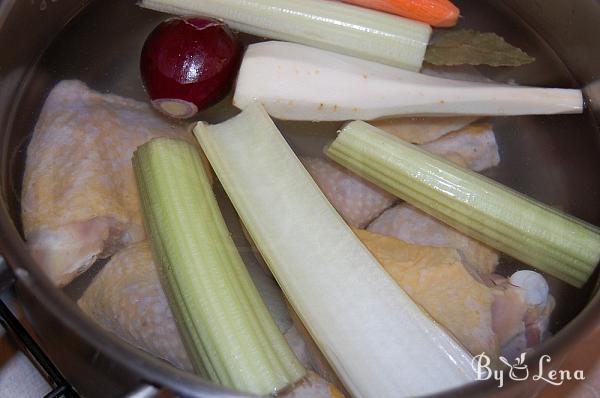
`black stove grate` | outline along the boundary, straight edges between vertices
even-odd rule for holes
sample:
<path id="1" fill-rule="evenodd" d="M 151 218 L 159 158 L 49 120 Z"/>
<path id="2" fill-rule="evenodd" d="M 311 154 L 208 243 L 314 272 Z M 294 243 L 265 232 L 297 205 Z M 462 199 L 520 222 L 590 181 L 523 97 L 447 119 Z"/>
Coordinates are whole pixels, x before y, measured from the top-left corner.
<path id="1" fill-rule="evenodd" d="M 28 356 L 37 365 L 38 369 L 43 370 L 50 382 L 53 389 L 43 397 L 45 398 L 78 398 L 79 396 L 65 379 L 59 371 L 28 332 L 6 304 L 0 298 L 0 324 Z M 6 291 L 13 285 L 14 279 L 4 260 L 0 256 L 0 293 Z"/>

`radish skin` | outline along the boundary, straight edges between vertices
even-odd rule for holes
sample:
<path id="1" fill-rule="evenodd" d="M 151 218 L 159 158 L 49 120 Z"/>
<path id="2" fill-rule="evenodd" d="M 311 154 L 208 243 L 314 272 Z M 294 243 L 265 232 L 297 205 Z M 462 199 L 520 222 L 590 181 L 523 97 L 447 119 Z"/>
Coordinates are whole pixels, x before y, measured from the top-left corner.
<path id="1" fill-rule="evenodd" d="M 245 54 L 239 74 L 234 97 L 234 105 L 242 109 L 255 100 L 260 101 L 271 116 L 286 120 L 333 121 L 361 119 L 366 120 L 399 116 L 490 115 L 508 115 L 581 113 L 584 107 L 581 90 L 525 87 L 458 81 L 433 77 L 297 44 L 272 41 L 250 45 Z"/>
<path id="2" fill-rule="evenodd" d="M 193 130 L 212 166 L 248 231 L 293 307 L 322 351 L 353 396 L 378 398 L 412 396 L 432 393 L 459 386 L 475 379 L 471 365 L 471 355 L 424 313 L 393 280 L 359 240 L 327 200 L 260 105 L 252 104 L 238 116 L 218 125 L 197 124 Z"/>

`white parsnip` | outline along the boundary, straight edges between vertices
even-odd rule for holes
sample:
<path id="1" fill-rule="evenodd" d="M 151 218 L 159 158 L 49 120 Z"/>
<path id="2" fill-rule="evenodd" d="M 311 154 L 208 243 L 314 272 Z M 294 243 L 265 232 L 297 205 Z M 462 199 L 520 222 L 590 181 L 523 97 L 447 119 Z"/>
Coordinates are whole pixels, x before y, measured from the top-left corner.
<path id="1" fill-rule="evenodd" d="M 473 115 L 507 115 L 581 113 L 584 106 L 581 90 L 526 87 L 459 81 L 434 77 L 298 44 L 279 42 L 265 42 L 251 45 L 247 50 L 241 65 L 234 97 L 234 105 L 242 109 L 255 100 L 260 101 L 271 116 L 286 120 L 334 121 L 339 120 L 368 120 L 405 115 L 416 116 Z"/>

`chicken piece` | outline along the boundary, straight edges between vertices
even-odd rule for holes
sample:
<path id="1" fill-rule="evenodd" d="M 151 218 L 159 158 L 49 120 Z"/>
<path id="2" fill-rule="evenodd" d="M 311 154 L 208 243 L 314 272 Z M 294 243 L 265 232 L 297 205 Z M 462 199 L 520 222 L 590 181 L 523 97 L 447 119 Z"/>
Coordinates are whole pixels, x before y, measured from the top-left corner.
<path id="1" fill-rule="evenodd" d="M 159 279 L 159 275 L 152 257 L 151 246 L 146 240 L 124 248 L 115 254 L 95 278 L 78 301 L 79 307 L 89 316 L 106 329 L 135 346 L 169 362 L 173 365 L 185 370 L 191 370 L 192 367 L 185 350 Z M 314 358 L 302 336 L 293 325 L 281 292 L 271 278 L 264 273 L 256 263 L 249 265 L 248 270 L 267 307 L 296 355 L 306 368 L 313 369 Z"/>
<path id="2" fill-rule="evenodd" d="M 554 309 L 554 298 L 549 294 L 547 283 L 541 275 L 532 271 L 519 271 L 508 279 L 495 274 L 493 286 L 487 286 L 472 276 L 455 249 L 413 245 L 398 239 L 377 234 L 364 230 L 354 230 L 359 238 L 404 291 L 433 318 L 446 328 L 474 355 L 484 352 L 494 361 L 500 354 L 511 360 L 542 342 L 547 335 L 549 317 Z M 523 273 L 527 273 L 529 281 L 524 283 Z"/>
<path id="3" fill-rule="evenodd" d="M 175 126 L 155 113 L 149 105 L 117 96 L 97 93 L 78 81 L 62 81 L 52 90 L 43 107 L 28 148 L 22 195 L 22 217 L 25 237 L 32 255 L 55 284 L 64 286 L 94 263 L 95 259 L 108 257 L 121 247 L 144 239 L 139 200 L 131 162 L 132 154 L 138 146 L 155 137 L 167 136 L 186 139 L 193 143 L 193 137 L 183 127 Z"/>
<path id="4" fill-rule="evenodd" d="M 494 271 L 498 263 L 499 256 L 498 252 L 479 242 L 466 236 L 436 219 L 406 203 L 402 203 L 385 211 L 367 227 L 368 231 L 392 237 L 418 245 L 453 248 L 457 250 L 468 267 L 483 275 L 488 275 Z"/>
<path id="5" fill-rule="evenodd" d="M 193 369 L 186 353 L 165 295 L 159 281 L 159 277 L 153 261 L 150 246 L 147 240 L 130 246 L 116 253 L 95 278 L 78 302 L 79 307 L 89 316 L 105 328 L 131 344 L 169 362 L 175 366 L 187 370 Z"/>
<path id="6" fill-rule="evenodd" d="M 403 117 L 370 121 L 370 124 L 385 131 L 390 134 L 414 144 L 423 144 L 431 142 L 440 138 L 449 133 L 462 129 L 480 118 L 476 116 L 449 116 L 447 117 Z"/>
<path id="7" fill-rule="evenodd" d="M 329 160 L 318 158 L 303 158 L 302 162 L 317 184 L 334 207 L 349 225 L 359 227 L 365 226 L 387 208 L 398 200 L 392 195 L 379 188 L 346 169 Z"/>
<path id="8" fill-rule="evenodd" d="M 498 165 L 500 160 L 498 149 L 494 133 L 490 124 L 473 124 L 457 131 L 452 132 L 432 142 L 427 143 L 420 146 L 421 148 L 445 158 L 463 167 L 476 171 L 481 171 Z"/>
<path id="9" fill-rule="evenodd" d="M 362 228 L 369 224 L 372 220 L 396 202 L 395 197 L 346 169 L 329 160 L 308 157 L 301 159 L 304 165 L 328 199 L 348 224 L 355 227 Z M 499 155 L 494 133 L 490 124 L 477 124 L 460 129 L 432 142 L 420 146 L 421 148 L 441 156 L 459 165 L 479 171 L 495 166 L 499 163 Z M 413 126 L 406 131 L 427 132 L 428 128 L 425 124 L 435 125 L 439 127 L 452 128 L 457 125 L 452 125 L 447 121 L 436 121 L 432 118 L 425 118 L 421 126 L 417 121 L 411 122 Z"/>
<path id="10" fill-rule="evenodd" d="M 415 245 L 364 230 L 355 230 L 356 234 L 386 270 L 411 298 L 428 312 L 431 317 L 444 326 L 473 354 L 485 352 L 494 359 L 499 353 L 499 345 L 492 327 L 492 308 L 494 297 L 491 289 L 477 281 L 462 264 L 460 256 L 455 249 Z"/>
<path id="11" fill-rule="evenodd" d="M 509 279 L 496 277 L 494 290 L 495 300 L 492 308 L 493 318 L 493 328 L 501 345 L 501 354 L 510 361 L 539 344 L 548 337 L 549 318 L 555 306 L 555 300 L 549 293 L 548 285 L 543 276 L 536 272 L 527 270 L 515 272 Z"/>

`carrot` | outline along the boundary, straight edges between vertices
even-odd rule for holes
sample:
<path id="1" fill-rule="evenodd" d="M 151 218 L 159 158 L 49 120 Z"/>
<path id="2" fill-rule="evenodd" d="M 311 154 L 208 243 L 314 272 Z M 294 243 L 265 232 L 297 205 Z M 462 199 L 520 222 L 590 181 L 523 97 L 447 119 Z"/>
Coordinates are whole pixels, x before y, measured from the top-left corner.
<path id="1" fill-rule="evenodd" d="M 459 14 L 459 9 L 448 0 L 342 0 L 343 2 L 398 15 L 411 19 L 420 21 L 436 27 L 450 27 L 456 24 Z"/>

